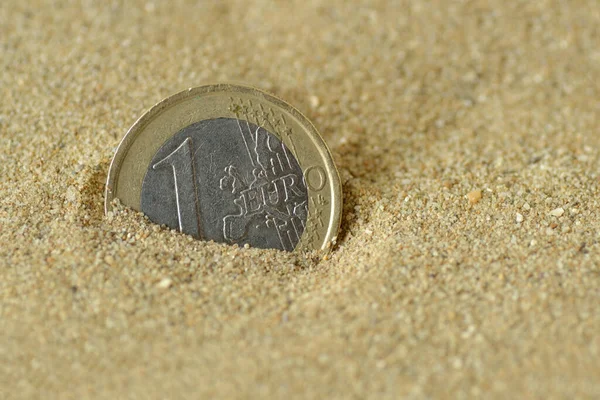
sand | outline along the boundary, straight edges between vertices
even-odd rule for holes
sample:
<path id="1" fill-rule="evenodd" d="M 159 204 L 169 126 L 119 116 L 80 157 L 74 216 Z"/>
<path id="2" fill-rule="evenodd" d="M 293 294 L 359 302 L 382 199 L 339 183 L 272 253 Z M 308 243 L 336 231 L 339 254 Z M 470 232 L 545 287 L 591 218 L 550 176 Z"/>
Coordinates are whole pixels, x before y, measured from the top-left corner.
<path id="1" fill-rule="evenodd" d="M 600 398 L 600 246 L 598 242 L 600 194 L 600 7 L 596 0 L 550 1 L 367 1 L 319 0 L 286 2 L 30 1 L 4 0 L 0 12 L 0 398 L 9 399 L 358 398 Z M 142 216 L 123 208 L 109 219 L 102 213 L 103 187 L 110 159 L 121 137 L 143 111 L 170 94 L 189 87 L 220 81 L 244 82 L 272 92 L 302 110 L 321 131 L 339 167 L 344 193 L 343 221 L 337 246 L 328 258 L 204 243 L 153 225 Z"/>

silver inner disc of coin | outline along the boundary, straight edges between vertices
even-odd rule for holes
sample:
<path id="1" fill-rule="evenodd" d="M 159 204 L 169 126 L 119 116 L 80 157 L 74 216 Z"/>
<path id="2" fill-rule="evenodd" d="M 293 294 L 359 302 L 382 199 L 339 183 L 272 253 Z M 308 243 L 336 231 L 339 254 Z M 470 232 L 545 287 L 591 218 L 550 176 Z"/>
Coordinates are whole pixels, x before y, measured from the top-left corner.
<path id="1" fill-rule="evenodd" d="M 144 177 L 141 195 L 141 209 L 153 222 L 164 225 L 203 240 L 232 243 L 260 248 L 273 248 L 292 251 L 302 236 L 307 218 L 308 194 L 301 169 L 295 157 L 277 137 L 263 128 L 243 120 L 232 118 L 217 118 L 198 122 L 188 126 L 171 137 L 155 154 Z"/>

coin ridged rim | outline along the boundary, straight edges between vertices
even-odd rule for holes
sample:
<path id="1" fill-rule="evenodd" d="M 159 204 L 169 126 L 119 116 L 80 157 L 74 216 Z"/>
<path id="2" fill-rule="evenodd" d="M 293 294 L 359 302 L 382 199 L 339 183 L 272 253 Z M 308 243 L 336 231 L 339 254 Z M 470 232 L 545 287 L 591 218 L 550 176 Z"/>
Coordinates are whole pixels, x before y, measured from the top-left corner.
<path id="1" fill-rule="evenodd" d="M 219 83 L 190 88 L 167 97 L 146 111 L 129 129 L 118 145 L 109 168 L 105 191 L 105 201 L 104 210 L 107 215 L 112 209 L 111 203 L 115 198 L 114 194 L 117 190 L 117 183 L 122 164 L 132 145 L 147 126 L 151 122 L 163 112 L 193 97 L 222 92 L 233 93 L 239 93 L 257 97 L 280 108 L 291 115 L 305 129 L 304 133 L 309 135 L 319 152 L 327 173 L 331 178 L 331 216 L 326 234 L 322 241 L 320 249 L 325 250 L 330 248 L 331 242 L 336 240 L 341 222 L 342 198 L 340 178 L 329 148 L 318 131 L 306 116 L 290 104 L 262 90 L 246 85 L 234 83 Z M 300 159 L 298 154 L 294 154 L 295 158 Z"/>

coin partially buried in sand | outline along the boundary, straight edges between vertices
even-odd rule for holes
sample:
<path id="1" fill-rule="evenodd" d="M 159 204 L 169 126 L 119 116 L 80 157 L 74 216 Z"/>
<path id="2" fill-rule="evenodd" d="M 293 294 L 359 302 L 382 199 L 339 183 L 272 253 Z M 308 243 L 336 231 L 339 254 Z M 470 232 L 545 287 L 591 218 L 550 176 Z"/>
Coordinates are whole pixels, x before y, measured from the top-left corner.
<path id="1" fill-rule="evenodd" d="M 329 151 L 316 129 L 300 112 L 281 100 L 254 88 L 228 84 L 217 84 L 190 89 L 167 98 L 150 109 L 132 126 L 118 146 L 110 167 L 106 188 L 105 211 L 109 213 L 113 198 L 118 198 L 123 204 L 146 214 L 155 223 L 167 226 L 200 239 L 263 248 L 304 251 L 326 249 L 335 238 L 339 227 L 341 210 L 341 187 L 338 174 Z"/>

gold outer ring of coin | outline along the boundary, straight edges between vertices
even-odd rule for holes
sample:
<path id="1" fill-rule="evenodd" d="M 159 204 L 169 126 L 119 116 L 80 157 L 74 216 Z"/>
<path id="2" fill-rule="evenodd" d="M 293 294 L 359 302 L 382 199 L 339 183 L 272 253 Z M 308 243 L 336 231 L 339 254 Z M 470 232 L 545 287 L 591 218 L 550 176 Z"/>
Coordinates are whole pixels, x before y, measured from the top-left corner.
<path id="1" fill-rule="evenodd" d="M 295 108 L 272 95 L 255 88 L 238 84 L 222 83 L 191 88 L 171 96 L 158 103 L 141 116 L 128 131 L 118 146 L 109 169 L 105 194 L 105 213 L 111 212 L 113 199 L 117 198 L 126 206 L 141 212 L 141 193 L 144 176 L 153 157 L 164 143 L 183 128 L 203 120 L 217 118 L 236 118 L 244 120 L 244 116 L 232 109 L 232 102 L 237 101 L 257 112 L 273 111 L 283 117 L 285 124 L 271 132 L 281 140 L 296 158 L 303 172 L 308 192 L 308 214 L 304 231 L 295 251 L 327 250 L 335 243 L 341 219 L 342 199 L 340 179 L 329 149 L 312 123 Z"/>

